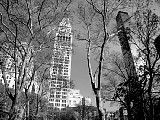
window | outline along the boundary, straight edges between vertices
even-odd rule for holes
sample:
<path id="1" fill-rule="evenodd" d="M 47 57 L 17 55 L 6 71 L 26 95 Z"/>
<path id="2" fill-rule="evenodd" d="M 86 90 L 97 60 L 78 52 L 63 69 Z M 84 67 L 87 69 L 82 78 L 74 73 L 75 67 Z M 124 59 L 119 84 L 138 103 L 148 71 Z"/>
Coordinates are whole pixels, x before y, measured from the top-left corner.
<path id="1" fill-rule="evenodd" d="M 68 75 L 68 73 L 64 73 L 64 75 Z"/>
<path id="2" fill-rule="evenodd" d="M 64 79 L 70 78 L 68 76 L 64 76 Z"/>
<path id="3" fill-rule="evenodd" d="M 66 69 L 68 69 L 68 67 L 63 68 Z"/>
<path id="4" fill-rule="evenodd" d="M 63 96 L 64 95 L 68 94 L 66 92 L 62 92 Z"/>
<path id="5" fill-rule="evenodd" d="M 62 107 L 66 107 L 66 104 L 62 104 Z"/>
<path id="6" fill-rule="evenodd" d="M 63 91 L 67 91 L 67 89 L 63 89 Z"/>
<path id="7" fill-rule="evenodd" d="M 56 92 L 56 94 L 61 94 L 61 92 Z"/>
<path id="8" fill-rule="evenodd" d="M 51 93 L 50 98 L 54 98 L 54 95 L 52 94 Z"/>
<path id="9" fill-rule="evenodd" d="M 54 106 L 54 103 L 49 103 L 49 106 Z"/>
<path id="10" fill-rule="evenodd" d="M 49 99 L 49 101 L 54 101 L 54 99 Z"/>
<path id="11" fill-rule="evenodd" d="M 62 96 L 62 98 L 66 99 L 67 97 L 66 96 Z"/>
<path id="12" fill-rule="evenodd" d="M 57 68 L 53 68 L 53 71 L 57 71 Z"/>
<path id="13" fill-rule="evenodd" d="M 57 72 L 53 72 L 53 74 L 57 74 Z"/>
<path id="14" fill-rule="evenodd" d="M 56 83 L 55 79 L 54 81 L 51 81 L 51 84 L 55 84 Z"/>
<path id="15" fill-rule="evenodd" d="M 55 106 L 60 106 L 60 104 L 59 103 L 55 103 Z"/>
<path id="16" fill-rule="evenodd" d="M 51 84 L 52 87 L 55 87 L 55 84 Z"/>
<path id="17" fill-rule="evenodd" d="M 66 103 L 66 100 L 62 100 L 62 103 Z"/>
<path id="18" fill-rule="evenodd" d="M 9 79 L 9 76 L 5 77 L 8 79 Z"/>
<path id="19" fill-rule="evenodd" d="M 63 65 L 66 67 L 68 67 L 68 65 Z"/>
<path id="20" fill-rule="evenodd" d="M 56 99 L 55 102 L 60 102 L 60 100 L 58 99 Z"/>
<path id="21" fill-rule="evenodd" d="M 68 64 L 69 64 L 69 61 L 66 61 L 63 63 Z"/>
<path id="22" fill-rule="evenodd" d="M 60 98 L 60 95 L 56 95 L 56 98 Z M 63 96 L 62 95 L 62 97 L 63 97 Z"/>
<path id="23" fill-rule="evenodd" d="M 64 72 L 68 72 L 68 70 L 64 70 Z"/>

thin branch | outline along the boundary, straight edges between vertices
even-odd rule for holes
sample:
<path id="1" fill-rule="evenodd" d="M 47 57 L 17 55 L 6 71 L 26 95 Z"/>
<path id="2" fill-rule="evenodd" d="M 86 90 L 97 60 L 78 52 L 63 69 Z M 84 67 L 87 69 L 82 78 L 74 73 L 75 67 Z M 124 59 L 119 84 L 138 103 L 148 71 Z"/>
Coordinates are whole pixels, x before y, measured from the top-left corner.
<path id="1" fill-rule="evenodd" d="M 87 63 L 89 72 L 90 80 L 92 87 L 93 90 L 96 95 L 95 86 L 95 81 L 92 79 L 94 79 L 92 73 L 91 63 L 89 62 L 91 62 L 90 59 L 90 49 L 91 45 L 90 34 L 89 26 L 87 26 L 87 33 L 88 37 L 87 35 L 88 41 L 87 54 Z"/>
<path id="2" fill-rule="evenodd" d="M 93 0 L 90 1 L 92 2 L 90 2 L 87 0 L 86 0 L 94 9 L 97 13 L 102 14 L 104 14 L 100 11 L 99 10 L 95 5 L 94 6 Z"/>
<path id="3" fill-rule="evenodd" d="M 40 19 L 41 11 L 43 7 L 43 3 L 44 4 L 46 0 L 43 0 L 39 10 L 38 19 L 38 23 L 40 27 L 40 30 L 42 30 Z"/>

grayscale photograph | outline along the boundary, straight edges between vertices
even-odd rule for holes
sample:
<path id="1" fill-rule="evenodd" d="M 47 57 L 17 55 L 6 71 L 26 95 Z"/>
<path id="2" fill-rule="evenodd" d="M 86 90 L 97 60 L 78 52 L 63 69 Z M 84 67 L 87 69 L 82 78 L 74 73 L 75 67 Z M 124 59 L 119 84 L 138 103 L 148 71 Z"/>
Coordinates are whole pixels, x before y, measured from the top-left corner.
<path id="1" fill-rule="evenodd" d="M 0 120 L 160 120 L 160 0 L 0 0 Z"/>

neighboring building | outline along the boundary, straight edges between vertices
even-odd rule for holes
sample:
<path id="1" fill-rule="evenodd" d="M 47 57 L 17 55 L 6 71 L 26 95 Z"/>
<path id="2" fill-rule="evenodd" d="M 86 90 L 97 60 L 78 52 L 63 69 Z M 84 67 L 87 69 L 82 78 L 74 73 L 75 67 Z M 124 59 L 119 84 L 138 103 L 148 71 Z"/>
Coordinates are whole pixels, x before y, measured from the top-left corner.
<path id="1" fill-rule="evenodd" d="M 5 73 L 6 81 L 6 85 L 10 88 L 15 88 L 15 70 L 13 61 L 13 57 L 12 59 L 9 55 L 7 55 L 0 51 L 0 62 L 3 62 L 3 68 L 5 72 L 3 73 Z M 33 64 L 32 59 L 30 59 L 31 54 L 31 50 L 32 52 L 33 50 L 31 46 L 29 50 L 28 48 L 28 56 L 25 58 L 27 58 L 26 61 L 27 66 L 26 71 L 26 75 L 24 79 L 24 85 L 27 86 L 29 85 L 31 81 L 27 78 L 31 78 L 33 70 Z M 33 84 L 34 84 L 36 88 L 36 91 L 34 92 L 37 92 L 39 86 L 38 85 L 36 81 L 36 72 L 35 75 L 34 79 L 31 84 L 29 90 L 30 92 Z M 22 63 L 19 53 L 17 51 L 16 56 L 18 60 L 18 62 L 16 63 L 18 67 L 20 67 Z M 2 75 L 2 68 L 1 68 L 2 66 L 0 66 L 0 82 L 2 82 L 4 84 L 5 81 L 3 80 Z M 19 72 L 17 68 L 16 74 L 17 72 L 16 76 L 17 74 L 17 79 L 19 76 Z M 27 44 L 25 43 L 24 43 L 23 42 L 24 49 Z M 15 50 L 11 50 L 10 53 L 13 54 L 13 51 Z"/>
<path id="2" fill-rule="evenodd" d="M 63 107 L 65 111 L 66 106 L 67 108 L 68 102 L 68 91 L 70 79 L 71 65 L 71 57 L 72 43 L 71 26 L 68 18 L 64 18 L 60 24 L 58 28 L 58 32 L 56 34 L 56 38 L 55 40 L 52 61 L 52 65 L 50 69 L 50 78 L 51 76 L 50 82 L 50 86 L 49 105 L 48 109 L 50 109 L 57 108 L 61 110 Z"/>
<path id="3" fill-rule="evenodd" d="M 7 76 L 5 76 L 7 81 L 6 82 L 8 83 L 6 83 L 9 88 L 13 88 L 14 86 L 14 80 L 12 76 L 13 72 L 12 74 L 12 69 L 9 68 L 11 68 L 12 60 L 10 56 L 5 54 L 0 51 L 0 62 L 1 62 L 4 64 L 0 66 L 0 82 L 4 84 L 4 81 L 2 77 L 2 67 L 5 67 L 6 71 L 9 71 L 6 73 L 5 71 L 6 75 Z"/>
<path id="4" fill-rule="evenodd" d="M 68 95 L 69 101 L 69 105 L 67 106 L 72 107 L 76 107 L 78 105 L 82 105 L 83 101 L 82 103 L 83 99 L 85 100 L 85 104 L 86 106 L 90 106 L 91 104 L 91 98 L 85 98 L 80 94 L 80 90 L 72 89 L 70 89 Z"/>
<path id="5" fill-rule="evenodd" d="M 8 88 L 12 88 L 15 89 L 15 69 L 13 59 L 8 55 L 7 55 L 0 51 L 0 60 L 1 64 L 0 69 L 0 81 L 3 85 L 5 82 L 5 84 Z M 26 61 L 26 75 L 24 79 L 24 86 L 28 86 L 30 83 L 29 92 L 31 92 L 34 85 L 35 90 L 33 91 L 36 93 L 38 93 L 38 90 L 39 86 L 36 80 L 37 79 L 36 74 L 35 72 L 35 76 L 33 81 L 29 81 L 31 80 L 27 78 L 30 78 L 32 76 L 33 68 L 33 62 L 30 58 L 31 54 L 30 54 L 33 49 L 31 48 L 27 50 L 29 50 L 29 51 Z M 16 120 L 18 120 L 22 119 L 24 112 L 24 108 L 25 108 L 24 104 L 20 104 L 16 105 L 17 109 L 16 109 L 17 111 Z M 16 56 L 18 60 L 16 63 L 18 67 L 20 67 L 22 63 L 22 62 L 17 52 L 16 55 Z M 5 75 L 6 81 L 3 80 L 2 75 L 2 68 Z M 17 78 L 19 77 L 19 73 L 18 68 L 16 74 Z M 13 54 L 13 50 L 11 50 L 10 53 Z M 27 44 L 23 43 L 24 47 L 25 47 L 25 45 Z"/>
<path id="6" fill-rule="evenodd" d="M 69 107 L 75 107 L 80 104 L 81 104 L 82 98 L 84 97 L 80 94 L 80 90 L 72 89 L 71 88 L 68 94 L 69 102 Z"/>
<path id="7" fill-rule="evenodd" d="M 5 84 L 8 88 L 12 88 L 15 89 L 15 69 L 13 59 L 8 55 L 7 55 L 0 51 L 0 60 L 1 64 L 0 69 L 0 81 L 3 85 L 5 82 Z M 30 83 L 29 92 L 31 92 L 34 85 L 35 91 L 33 92 L 38 93 L 39 86 L 36 80 L 37 80 L 36 73 L 35 74 L 34 80 L 32 81 L 28 78 L 31 78 L 33 70 L 33 64 L 32 59 L 30 62 L 30 58 L 31 54 L 30 54 L 33 49 L 32 48 L 28 49 L 29 51 L 26 61 L 27 66 L 26 69 L 26 75 L 24 79 L 24 84 L 23 84 L 24 86 L 22 87 L 25 87 L 29 85 Z M 16 120 L 18 120 L 22 119 L 24 112 L 24 108 L 25 108 L 24 104 L 20 104 L 16 106 L 17 108 L 17 112 L 18 114 L 16 116 Z M 18 67 L 20 67 L 22 63 L 22 62 L 17 52 L 16 56 L 18 60 L 16 63 Z M 6 81 L 3 80 L 2 75 L 2 68 L 5 75 Z M 16 74 L 18 79 L 19 76 L 19 72 L 17 68 L 17 70 Z M 13 50 L 11 50 L 10 53 L 13 54 Z M 24 47 L 25 47 L 25 45 L 27 44 L 23 43 Z M 23 90 L 24 92 L 24 89 Z"/>

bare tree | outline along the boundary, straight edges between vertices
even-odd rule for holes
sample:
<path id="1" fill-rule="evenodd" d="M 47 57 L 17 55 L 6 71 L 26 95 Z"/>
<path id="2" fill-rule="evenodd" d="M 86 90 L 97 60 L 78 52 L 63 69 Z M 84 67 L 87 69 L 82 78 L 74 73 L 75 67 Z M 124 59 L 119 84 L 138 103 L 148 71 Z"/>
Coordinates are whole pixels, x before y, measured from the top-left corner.
<path id="1" fill-rule="evenodd" d="M 16 116 L 16 107 L 18 104 L 18 100 L 20 96 L 21 90 L 22 92 L 25 87 L 26 97 L 32 82 L 35 78 L 36 71 L 40 68 L 49 63 L 52 57 L 52 51 L 54 43 L 54 29 L 58 25 L 62 18 L 68 16 L 69 12 L 68 8 L 72 1 L 71 0 L 65 1 L 55 0 L 57 1 L 47 0 L 8 0 L 0 0 L 0 20 L 1 36 L 0 43 L 1 43 L 0 47 L 2 52 L 7 55 L 9 60 L 11 61 L 11 65 L 9 67 L 7 61 L 1 64 L 2 68 L 2 75 L 5 85 L 5 89 L 8 95 L 12 102 L 9 113 L 9 120 L 14 120 Z M 7 80 L 6 75 L 10 74 L 14 80 L 14 93 L 10 92 L 7 86 Z M 49 50 L 42 59 L 37 59 L 41 51 L 45 50 Z"/>
<path id="2" fill-rule="evenodd" d="M 159 78 L 159 50 L 157 42 L 159 37 L 156 36 L 159 36 L 159 23 L 158 16 L 154 13 L 152 12 L 150 7 L 151 3 L 148 1 L 142 1 L 141 3 L 137 2 L 136 5 L 136 11 L 133 15 L 133 19 L 131 18 L 130 30 L 129 35 L 126 30 L 125 32 L 126 38 L 128 37 L 130 41 L 129 44 L 134 46 L 137 50 L 138 55 L 137 56 L 138 63 L 136 64 L 140 67 L 137 68 L 138 78 L 134 83 L 133 81 L 133 86 L 132 86 L 134 90 L 131 90 L 129 94 L 130 94 L 129 99 L 132 100 L 132 106 L 130 106 L 131 114 L 133 115 L 129 118 L 132 119 L 143 119 L 141 120 L 148 119 L 157 119 L 156 114 L 157 114 L 154 108 L 155 104 L 155 102 L 158 98 L 157 99 L 157 95 L 159 95 L 158 86 L 159 88 L 159 82 L 157 81 Z M 121 85 L 125 86 L 120 90 L 124 90 L 123 96 L 124 95 L 125 95 L 127 88 L 124 89 L 124 87 L 129 84 L 125 82 Z M 110 70 L 114 73 L 115 73 L 115 70 Z M 126 100 L 127 97 L 128 96 L 124 96 Z M 136 81 L 139 84 L 135 84 Z M 118 74 L 120 77 L 123 76 Z M 123 62 L 127 62 L 129 61 L 125 61 Z M 156 42 L 155 40 L 156 37 Z"/>
<path id="3" fill-rule="evenodd" d="M 116 34 L 117 33 L 112 31 L 114 30 L 109 29 L 110 21 L 114 19 L 114 15 L 117 10 L 120 9 L 124 8 L 124 2 L 123 0 L 121 1 L 111 0 L 113 1 L 107 0 L 97 0 L 99 1 L 91 0 L 86 0 L 84 4 L 80 3 L 79 2 L 78 11 L 78 16 L 81 22 L 84 24 L 86 32 L 84 33 L 86 33 L 83 37 L 79 36 L 78 37 L 79 40 L 84 40 L 88 43 L 86 43 L 87 53 L 87 61 L 90 79 L 91 85 L 95 95 L 96 99 L 96 104 L 99 112 L 99 116 L 101 120 L 102 119 L 103 113 L 101 96 L 101 92 L 102 70 L 102 66 L 104 61 L 104 57 L 106 54 L 107 49 L 107 45 L 106 43 L 110 41 Z M 91 54 L 95 55 L 96 60 L 98 65 L 97 64 L 97 69 L 94 71 L 91 66 L 91 62 L 90 57 L 93 55 Z"/>
<path id="4" fill-rule="evenodd" d="M 153 100 L 155 95 L 154 92 L 157 89 L 154 87 L 158 85 L 157 80 L 158 75 L 159 77 L 159 54 L 155 47 L 154 42 L 155 37 L 159 34 L 159 23 L 158 16 L 154 13 L 153 13 L 149 7 L 149 2 L 147 2 L 143 4 L 147 6 L 146 7 L 145 11 L 141 9 L 138 12 L 135 17 L 135 25 L 133 31 L 132 38 L 133 38 L 131 42 L 132 43 L 137 46 L 139 56 L 142 60 L 143 61 L 143 65 L 141 66 L 143 71 L 142 73 L 143 77 L 141 77 L 142 83 L 143 88 L 145 88 L 145 91 L 143 91 L 146 96 L 146 103 L 149 107 L 150 108 L 146 110 L 146 113 L 149 119 L 153 120 L 154 118 L 154 107 Z"/>

